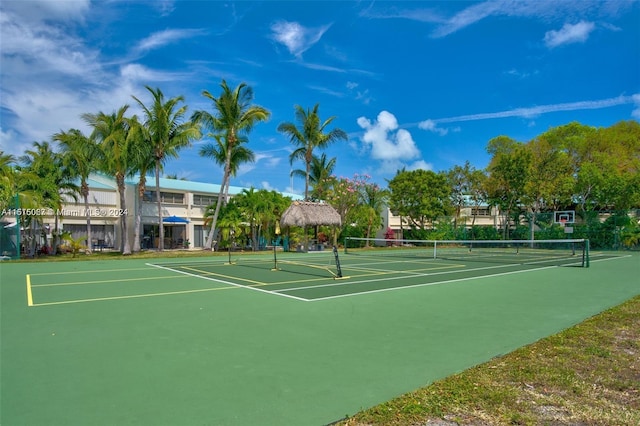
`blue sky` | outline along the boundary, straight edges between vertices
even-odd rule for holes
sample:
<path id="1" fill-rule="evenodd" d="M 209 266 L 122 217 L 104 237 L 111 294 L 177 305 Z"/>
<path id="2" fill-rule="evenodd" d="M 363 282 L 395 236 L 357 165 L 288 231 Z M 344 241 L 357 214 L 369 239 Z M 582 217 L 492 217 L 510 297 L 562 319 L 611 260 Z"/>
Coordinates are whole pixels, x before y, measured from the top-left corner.
<path id="1" fill-rule="evenodd" d="M 535 0 L 381 2 L 377 1 L 259 2 L 167 1 L 69 1 L 3 0 L 0 4 L 1 91 L 0 150 L 19 156 L 34 141 L 50 140 L 51 134 L 74 127 L 90 131 L 78 116 L 86 112 L 111 112 L 128 103 L 132 113 L 140 113 L 131 96 L 149 101 L 144 85 L 161 88 L 167 97 L 184 95 L 190 112 L 212 107 L 200 93 L 205 89 L 217 95 L 222 78 L 233 87 L 244 81 L 254 89 L 256 103 L 272 111 L 271 120 L 256 126 L 247 145 L 255 152 L 257 161 L 242 168 L 231 184 L 302 193 L 303 181 L 290 179 L 289 155 L 293 147 L 275 128 L 284 121 L 294 121 L 294 104 L 309 108 L 319 102 L 321 117 L 337 116 L 333 123 L 348 133 L 349 141 L 337 143 L 324 152 L 337 159 L 335 174 L 346 177 L 364 173 L 383 186 L 401 167 L 445 170 L 468 161 L 477 168 L 485 168 L 489 159 L 485 149 L 489 139 L 503 134 L 524 142 L 552 127 L 575 121 L 594 126 L 609 126 L 621 120 L 640 119 L 640 3 L 636 1 L 557 1 Z M 202 140 L 166 164 L 165 173 L 203 182 L 219 183 L 223 171 L 198 153 Z"/>

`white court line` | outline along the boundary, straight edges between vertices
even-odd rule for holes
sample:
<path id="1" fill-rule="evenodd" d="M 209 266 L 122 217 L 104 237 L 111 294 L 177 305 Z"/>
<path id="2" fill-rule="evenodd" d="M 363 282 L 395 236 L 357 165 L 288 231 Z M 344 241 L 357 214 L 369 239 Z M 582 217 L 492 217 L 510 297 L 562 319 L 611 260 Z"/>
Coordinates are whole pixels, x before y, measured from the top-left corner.
<path id="1" fill-rule="evenodd" d="M 484 267 L 469 269 L 464 269 L 453 271 L 447 271 L 428 273 L 417 273 L 409 277 L 405 275 L 394 277 L 383 277 L 379 278 L 355 281 L 343 282 L 320 285 L 301 287 L 295 287 L 286 289 L 274 290 L 274 292 L 291 291 L 302 289 L 307 289 L 327 287 L 340 286 L 383 281 L 390 281 L 418 277 L 438 275 L 460 273 L 472 271 L 501 268 L 510 267 L 515 265 L 499 265 L 497 266 Z M 413 286 L 402 286 L 398 287 L 394 287 L 394 289 L 405 288 L 409 288 Z M 359 292 L 353 294 L 363 294 L 367 292 Z M 312 301 L 322 299 L 309 299 Z M 428 283 L 431 284 L 436 284 L 441 282 L 437 282 L 435 283 Z M 539 270 L 543 268 L 535 268 Z M 442 282 L 448 282 L 447 280 Z"/>
<path id="2" fill-rule="evenodd" d="M 255 287 L 240 284 L 215 278 L 209 277 L 187 272 L 174 269 L 160 265 L 150 263 L 146 263 L 146 265 L 190 276 L 212 281 L 219 283 L 230 285 L 235 287 L 244 288 L 260 292 L 289 298 L 297 300 L 307 302 L 311 300 L 303 298 L 285 294 L 281 294 Z"/>
<path id="3" fill-rule="evenodd" d="M 633 256 L 630 255 L 626 255 L 613 257 L 609 257 L 604 259 L 593 259 L 593 256 L 595 255 L 590 255 L 590 262 L 600 262 L 612 260 L 615 260 L 623 258 L 628 258 Z M 606 256 L 608 255 L 602 254 L 598 254 L 594 256 Z"/>
<path id="4" fill-rule="evenodd" d="M 554 265 L 552 266 L 548 266 L 523 270 L 515 271 L 471 277 L 427 283 L 381 289 L 351 293 L 342 295 L 329 296 L 321 298 L 310 299 L 312 302 L 360 295 L 364 294 L 377 293 L 388 291 L 400 290 L 410 288 L 434 285 L 464 281 L 488 277 L 493 277 L 542 270 L 559 267 L 559 266 Z M 329 284 L 325 286 L 345 285 L 365 282 L 378 281 L 383 281 L 388 279 L 382 278 L 378 279 L 347 283 Z M 631 255 L 623 255 L 625 256 L 614 257 L 603 259 L 590 260 L 591 262 L 598 262 L 619 259 L 631 257 Z M 471 271 L 513 266 L 515 265 L 498 265 L 500 266 L 470 269 L 463 270 L 466 271 Z M 430 275 L 437 275 L 458 273 L 463 271 L 444 271 L 443 272 L 428 274 L 424 274 L 425 276 Z M 317 286 L 312 288 L 323 287 L 321 286 Z M 295 290 L 296 289 L 291 289 L 288 291 Z M 287 291 L 285 290 L 277 290 L 280 291 Z"/>
<path id="5" fill-rule="evenodd" d="M 536 271 L 558 267 L 556 266 L 548 266 L 546 267 L 537 268 L 533 269 L 514 271 L 494 274 L 449 280 L 441 281 L 430 283 L 425 283 L 406 286 L 393 287 L 381 289 L 357 292 L 358 293 L 350 293 L 341 295 L 329 296 L 320 298 L 310 299 L 311 302 L 327 300 L 361 295 L 366 294 L 378 293 L 397 290 L 443 284 L 457 282 L 472 280 L 481 278 L 501 276 Z"/>

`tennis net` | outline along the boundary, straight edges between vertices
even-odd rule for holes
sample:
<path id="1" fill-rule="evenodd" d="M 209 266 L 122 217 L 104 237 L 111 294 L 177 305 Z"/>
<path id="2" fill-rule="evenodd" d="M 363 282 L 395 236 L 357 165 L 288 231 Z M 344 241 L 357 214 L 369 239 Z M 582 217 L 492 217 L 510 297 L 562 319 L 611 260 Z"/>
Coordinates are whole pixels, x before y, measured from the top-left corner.
<path id="1" fill-rule="evenodd" d="M 417 258 L 504 263 L 523 264 L 539 264 L 543 266 L 570 266 L 589 267 L 589 239 L 535 240 L 421 240 L 365 238 L 347 237 L 345 241 L 345 254 L 352 254 L 391 257 Z"/>

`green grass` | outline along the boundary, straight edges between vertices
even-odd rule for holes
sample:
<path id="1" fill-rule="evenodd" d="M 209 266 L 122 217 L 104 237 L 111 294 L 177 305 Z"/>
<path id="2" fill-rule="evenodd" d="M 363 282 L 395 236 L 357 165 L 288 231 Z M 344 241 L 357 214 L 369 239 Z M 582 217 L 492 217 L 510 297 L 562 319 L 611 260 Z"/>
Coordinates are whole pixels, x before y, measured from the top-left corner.
<path id="1" fill-rule="evenodd" d="M 423 425 L 427 424 L 476 425 L 575 425 L 640 425 L 640 295 L 623 304 L 562 332 L 460 373 L 362 412 L 338 424 L 346 426 L 379 425 Z"/>

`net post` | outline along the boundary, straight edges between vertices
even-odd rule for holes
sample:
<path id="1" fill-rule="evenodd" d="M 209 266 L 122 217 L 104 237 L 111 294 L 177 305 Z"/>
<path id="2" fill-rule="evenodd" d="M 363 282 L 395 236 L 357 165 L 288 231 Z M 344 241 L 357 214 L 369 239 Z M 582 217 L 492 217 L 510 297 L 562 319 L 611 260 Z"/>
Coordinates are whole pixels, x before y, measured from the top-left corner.
<path id="1" fill-rule="evenodd" d="M 276 250 L 276 246 L 274 244 L 273 248 L 273 252 L 274 266 L 272 269 L 272 271 L 278 271 L 277 258 Z"/>
<path id="2" fill-rule="evenodd" d="M 583 250 L 584 264 L 584 266 L 588 268 L 590 265 L 590 243 L 589 239 L 585 239 L 584 243 L 585 242 Z"/>
<path id="3" fill-rule="evenodd" d="M 335 260 L 337 273 L 336 277 L 339 278 L 343 278 L 341 267 L 339 259 L 338 250 L 336 246 L 333 246 L 333 252 Z"/>
<path id="4" fill-rule="evenodd" d="M 437 241 L 434 241 L 433 255 L 433 259 L 437 259 Z"/>
<path id="5" fill-rule="evenodd" d="M 21 215 L 16 215 L 15 220 L 16 218 L 16 227 L 15 225 L 16 233 L 16 259 L 21 259 L 21 236 L 22 238 L 21 229 Z M 15 204 L 16 212 L 20 207 L 20 199 L 19 194 L 15 194 Z"/>

